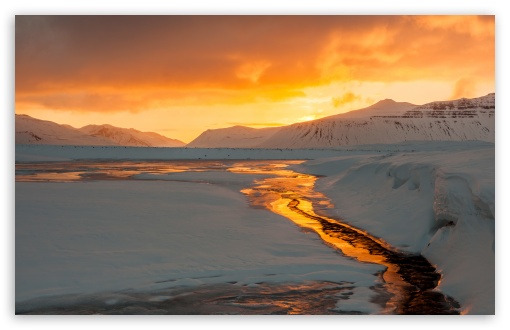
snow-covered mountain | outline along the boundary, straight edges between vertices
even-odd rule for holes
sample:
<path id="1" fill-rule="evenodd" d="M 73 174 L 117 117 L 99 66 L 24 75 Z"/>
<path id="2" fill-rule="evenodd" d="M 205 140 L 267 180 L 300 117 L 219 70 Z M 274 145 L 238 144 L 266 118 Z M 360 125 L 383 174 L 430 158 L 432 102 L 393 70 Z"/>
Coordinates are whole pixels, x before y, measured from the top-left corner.
<path id="1" fill-rule="evenodd" d="M 81 128 L 79 130 L 89 135 L 112 141 L 118 145 L 127 146 L 159 147 L 181 147 L 185 145 L 185 143 L 179 140 L 169 138 L 153 132 L 142 132 L 132 128 L 121 128 L 106 124 L 102 125 L 88 125 Z"/>
<path id="2" fill-rule="evenodd" d="M 129 146 L 166 147 L 176 147 L 185 146 L 184 142 L 164 137 L 156 133 L 148 132 L 142 132 L 132 129 L 119 128 L 109 125 L 89 125 L 79 129 L 73 127 L 69 125 L 62 125 L 49 121 L 37 119 L 26 115 L 15 115 L 15 144 L 36 144 L 59 145 L 87 145 L 116 146 L 114 145 Z"/>
<path id="3" fill-rule="evenodd" d="M 414 106 L 389 100 L 385 100 L 367 108 L 355 112 L 356 117 L 352 117 L 349 113 L 291 125 L 283 127 L 274 135 L 258 146 L 266 148 L 301 148 L 332 147 L 346 145 L 393 143 L 422 140 L 448 141 L 478 140 L 495 142 L 495 121 L 494 117 L 495 107 L 495 93 L 480 98 L 428 103 L 421 106 Z"/>
<path id="4" fill-rule="evenodd" d="M 389 99 L 385 99 L 378 102 L 368 107 L 361 109 L 322 118 L 322 119 L 349 118 L 366 118 L 374 116 L 399 116 L 408 111 L 418 106 L 412 103 L 404 102 L 397 102 L 393 100 Z"/>
<path id="5" fill-rule="evenodd" d="M 482 97 L 470 99 L 463 98 L 457 100 L 432 102 L 420 106 L 405 102 L 398 102 L 388 99 L 380 101 L 366 108 L 306 122 L 298 123 L 292 125 L 267 129 L 257 129 L 238 126 L 214 130 L 208 130 L 187 146 L 194 147 L 205 147 L 298 148 L 323 148 L 350 145 L 375 144 L 384 144 L 423 140 L 446 141 L 478 140 L 494 142 L 495 138 L 495 94 L 492 93 Z"/>
<path id="6" fill-rule="evenodd" d="M 49 121 L 37 119 L 26 115 L 15 115 L 15 144 L 37 144 L 60 145 L 103 145 L 108 146 L 117 145 L 116 143 L 102 138 L 88 135 L 81 131 L 68 125 L 62 125 Z"/>
<path id="7" fill-rule="evenodd" d="M 257 129 L 243 126 L 233 126 L 233 127 L 218 129 L 210 129 L 205 131 L 199 136 L 187 145 L 188 147 L 207 148 L 211 147 L 218 148 L 216 147 L 229 148 L 251 148 L 256 147 L 263 143 L 274 134 L 280 130 L 280 127 L 273 127 Z"/>

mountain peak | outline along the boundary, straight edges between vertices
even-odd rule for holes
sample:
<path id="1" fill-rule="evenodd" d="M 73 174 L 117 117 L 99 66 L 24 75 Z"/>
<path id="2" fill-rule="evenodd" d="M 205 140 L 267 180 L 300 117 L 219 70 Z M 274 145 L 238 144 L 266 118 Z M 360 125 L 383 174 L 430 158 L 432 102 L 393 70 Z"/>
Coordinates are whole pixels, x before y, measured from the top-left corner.
<path id="1" fill-rule="evenodd" d="M 392 99 L 384 99 L 382 100 L 381 100 L 374 104 L 375 105 L 386 105 L 398 103 Z"/>
<path id="2" fill-rule="evenodd" d="M 393 107 L 402 103 L 406 103 L 404 102 L 398 102 L 392 99 L 385 99 L 381 100 L 376 103 L 372 104 L 373 105 L 366 107 L 370 109 L 379 108 L 384 108 Z"/>

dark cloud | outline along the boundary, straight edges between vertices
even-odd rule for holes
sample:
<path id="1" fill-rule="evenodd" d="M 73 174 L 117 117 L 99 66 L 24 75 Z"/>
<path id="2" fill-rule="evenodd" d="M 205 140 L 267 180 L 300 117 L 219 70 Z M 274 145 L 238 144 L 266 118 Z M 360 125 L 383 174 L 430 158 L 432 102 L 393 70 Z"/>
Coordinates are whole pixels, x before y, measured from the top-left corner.
<path id="1" fill-rule="evenodd" d="M 456 80 L 465 76 L 489 80 L 494 78 L 494 16 L 477 17 L 471 16 L 440 17 L 428 16 L 17 16 L 15 30 L 16 102 L 36 102 L 43 106 L 64 109 L 68 107 L 90 111 L 118 111 L 128 109 L 144 109 L 150 103 L 179 102 L 175 99 L 190 100 L 215 93 L 214 97 L 205 98 L 205 102 L 252 102 L 262 89 L 262 98 L 276 99 L 298 95 L 301 88 L 315 86 L 337 80 L 379 81 L 383 82 L 432 79 Z"/>

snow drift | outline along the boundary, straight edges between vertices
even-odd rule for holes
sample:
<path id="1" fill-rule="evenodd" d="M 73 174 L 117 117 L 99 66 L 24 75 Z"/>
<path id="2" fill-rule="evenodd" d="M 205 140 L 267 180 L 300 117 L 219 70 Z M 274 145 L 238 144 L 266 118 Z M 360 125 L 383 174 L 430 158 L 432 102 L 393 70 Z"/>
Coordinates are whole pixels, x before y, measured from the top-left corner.
<path id="1" fill-rule="evenodd" d="M 495 314 L 495 150 L 493 145 L 473 145 L 468 150 L 422 151 L 388 154 L 349 155 L 327 159 L 320 159 L 295 166 L 295 170 L 326 176 L 319 178 L 316 188 L 331 199 L 336 208 L 322 210 L 328 215 L 339 218 L 378 237 L 403 250 L 421 254 L 437 266 L 443 276 L 438 289 L 460 301 L 464 313 L 479 314 Z"/>

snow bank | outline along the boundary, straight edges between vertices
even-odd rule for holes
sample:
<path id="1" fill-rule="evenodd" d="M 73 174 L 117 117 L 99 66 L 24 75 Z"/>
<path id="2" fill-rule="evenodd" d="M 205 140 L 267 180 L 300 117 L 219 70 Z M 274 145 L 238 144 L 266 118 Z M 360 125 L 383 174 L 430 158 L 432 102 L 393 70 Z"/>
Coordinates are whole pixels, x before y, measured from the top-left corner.
<path id="1" fill-rule="evenodd" d="M 377 283 L 375 273 L 381 270 L 380 266 L 359 263 L 343 257 L 323 244 L 316 234 L 303 232 L 288 220 L 265 210 L 248 207 L 244 196 L 236 189 L 218 184 L 135 180 L 64 183 L 16 183 L 16 304 L 23 306 L 31 298 L 73 294 L 88 294 L 130 289 L 145 290 L 219 283 L 235 282 L 239 285 L 253 285 L 260 282 L 349 281 L 360 287 L 368 287 Z M 250 182 L 255 175 L 236 175 Z M 217 172 L 207 172 L 212 182 Z M 184 174 L 175 173 L 176 177 L 186 181 Z"/>
<path id="2" fill-rule="evenodd" d="M 355 226 L 366 230 L 405 251 L 421 253 L 438 267 L 443 276 L 439 288 L 460 302 L 465 313 L 480 314 L 494 314 L 495 310 L 495 195 L 495 146 L 473 143 L 470 148 L 447 148 L 443 151 L 421 151 L 401 153 L 367 153 L 363 155 L 347 155 L 334 158 L 311 161 L 293 166 L 295 170 L 327 176 L 319 179 L 316 188 L 331 199 L 336 208 L 322 211 L 334 217 L 341 218 Z M 469 147 L 469 143 L 462 146 Z"/>

